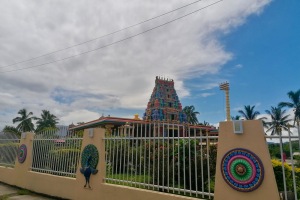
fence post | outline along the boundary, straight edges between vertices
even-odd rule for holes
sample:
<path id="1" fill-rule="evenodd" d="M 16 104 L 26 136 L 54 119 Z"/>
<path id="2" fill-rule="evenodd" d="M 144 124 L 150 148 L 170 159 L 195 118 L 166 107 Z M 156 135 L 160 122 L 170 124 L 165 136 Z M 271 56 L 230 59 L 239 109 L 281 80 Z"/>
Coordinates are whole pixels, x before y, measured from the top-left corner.
<path id="1" fill-rule="evenodd" d="M 14 167 L 15 173 L 15 185 L 18 185 L 16 186 L 27 188 L 28 183 L 27 185 L 28 180 L 27 179 L 29 170 L 30 171 L 32 164 L 32 159 L 33 143 L 34 133 L 30 132 L 24 132 L 26 133 L 22 133 L 22 136 L 20 142 L 18 153 L 15 163 L 15 169 Z M 24 160 L 21 164 L 21 161 L 20 163 L 18 158 L 22 156 L 23 156 Z M 22 149 L 23 153 L 24 154 L 20 155 L 20 147 L 24 147 Z"/>
<path id="2" fill-rule="evenodd" d="M 214 196 L 216 200 L 233 200 L 237 199 L 248 200 L 280 200 L 269 152 L 265 138 L 262 123 L 260 120 L 250 120 L 248 121 L 229 121 L 220 123 L 218 145 L 217 160 L 215 186 L 215 192 Z"/>
<path id="3" fill-rule="evenodd" d="M 88 129 L 85 129 L 84 132 L 81 151 L 81 154 L 77 169 L 76 176 L 77 187 L 76 192 L 77 193 L 75 198 L 73 199 L 94 199 L 99 196 L 101 196 L 102 189 L 105 175 L 106 175 L 105 152 L 105 143 L 104 139 L 105 135 L 105 129 L 101 128 L 92 128 Z M 95 174 L 91 174 L 90 177 L 90 184 L 91 188 L 87 187 L 89 186 L 84 187 L 85 183 L 86 183 L 85 176 L 80 171 L 80 169 L 84 167 L 81 163 L 82 161 L 83 153 L 84 149 L 89 145 L 92 145 L 97 148 L 98 154 L 99 155 L 98 160 L 99 158 L 96 168 L 99 171 Z"/>

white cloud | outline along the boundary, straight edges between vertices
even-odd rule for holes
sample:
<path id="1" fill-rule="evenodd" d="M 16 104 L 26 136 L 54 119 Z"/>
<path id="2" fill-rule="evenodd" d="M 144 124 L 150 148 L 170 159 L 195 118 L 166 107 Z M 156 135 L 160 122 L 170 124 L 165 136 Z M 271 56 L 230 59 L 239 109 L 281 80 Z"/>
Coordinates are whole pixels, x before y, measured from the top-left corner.
<path id="1" fill-rule="evenodd" d="M 270 0 L 253 0 L 241 1 L 227 0 L 203 10 L 195 14 L 171 24 L 122 43 L 76 58 L 29 70 L 0 74 L 0 83 L 1 107 L 0 120 L 8 121 L 8 117 L 16 116 L 17 111 L 24 107 L 38 115 L 42 109 L 47 109 L 53 112 L 66 124 L 77 121 L 85 121 L 99 117 L 98 111 L 121 108 L 144 110 L 153 88 L 155 76 L 162 75 L 174 79 L 179 97 L 189 96 L 190 92 L 185 86 L 185 81 L 191 78 L 203 76 L 209 74 L 218 74 L 223 65 L 233 57 L 232 53 L 227 51 L 219 39 L 219 34 L 228 34 L 234 28 L 244 23 L 248 16 L 260 13 Z M 50 2 L 30 1 L 23 2 L 5 1 L 0 8 L 0 40 L 1 44 L 0 55 L 0 65 L 5 66 L 18 61 L 27 59 L 100 36 L 163 13 L 191 2 L 175 0 L 169 1 L 141 1 L 135 0 L 127 2 L 121 1 L 61 1 L 55 0 Z M 214 1 L 203 1 L 188 8 L 155 20 L 140 26 L 86 45 L 30 62 L 7 68 L 0 68 L 1 71 L 36 65 L 47 62 L 107 44 L 140 32 L 167 21 L 183 15 L 209 4 Z M 59 87 L 62 92 L 56 100 L 53 95 Z"/>
<path id="2" fill-rule="evenodd" d="M 68 113 L 68 114 L 60 118 L 61 123 L 67 124 L 68 123 L 71 121 L 72 122 L 75 124 L 78 122 L 85 122 L 94 120 L 99 118 L 101 116 L 97 113 L 86 110 L 75 110 Z"/>
<path id="3" fill-rule="evenodd" d="M 214 95 L 216 93 L 201 93 L 200 96 L 202 97 L 206 97 Z"/>
<path id="4" fill-rule="evenodd" d="M 243 68 L 243 65 L 242 64 L 238 64 L 233 67 L 237 69 Z"/>

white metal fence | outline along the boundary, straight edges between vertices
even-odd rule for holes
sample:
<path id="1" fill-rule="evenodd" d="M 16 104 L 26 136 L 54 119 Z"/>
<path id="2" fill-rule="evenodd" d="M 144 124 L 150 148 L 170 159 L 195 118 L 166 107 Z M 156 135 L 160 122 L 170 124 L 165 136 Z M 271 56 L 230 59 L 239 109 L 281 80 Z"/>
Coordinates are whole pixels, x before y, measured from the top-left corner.
<path id="1" fill-rule="evenodd" d="M 299 151 L 300 147 L 300 135 L 292 135 L 290 129 L 287 134 L 283 135 L 265 136 L 268 142 L 271 158 L 272 156 L 273 167 L 276 179 L 278 189 L 280 193 L 281 198 L 285 200 L 295 200 L 300 199 L 300 155 Z"/>
<path id="2" fill-rule="evenodd" d="M 81 151 L 82 137 L 82 133 L 69 132 L 67 127 L 61 127 L 57 130 L 49 130 L 35 135 L 33 142 L 33 158 L 31 170 L 33 171 L 55 175 L 73 177 L 75 177 Z"/>
<path id="3" fill-rule="evenodd" d="M 135 124 L 128 124 L 112 131 L 106 138 L 106 152 L 107 174 L 105 179 L 107 183 L 117 184 L 159 191 L 195 197 L 212 199 L 213 195 L 213 191 L 216 160 L 216 144 L 217 136 L 213 136 L 213 132 L 210 133 L 203 128 L 177 124 L 157 123 L 147 124 L 149 123 L 137 123 Z"/>
<path id="4" fill-rule="evenodd" d="M 0 164 L 1 166 L 14 167 L 17 154 L 17 152 L 20 140 L 15 134 L 9 133 L 0 132 Z"/>

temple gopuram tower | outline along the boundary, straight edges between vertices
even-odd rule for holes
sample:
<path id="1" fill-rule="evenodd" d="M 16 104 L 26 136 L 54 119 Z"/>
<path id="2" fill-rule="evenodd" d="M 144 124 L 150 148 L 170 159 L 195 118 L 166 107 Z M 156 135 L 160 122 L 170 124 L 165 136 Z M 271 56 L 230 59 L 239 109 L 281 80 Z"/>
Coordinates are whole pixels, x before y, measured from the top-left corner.
<path id="1" fill-rule="evenodd" d="M 174 121 L 178 122 L 183 123 L 187 121 L 186 115 L 182 112 L 182 106 L 177 95 L 176 91 L 174 87 L 174 82 L 173 80 L 165 79 L 158 77 L 156 77 L 155 82 L 155 86 L 154 88 L 146 109 L 144 115 L 144 120 L 151 121 L 167 121 L 169 122 Z"/>

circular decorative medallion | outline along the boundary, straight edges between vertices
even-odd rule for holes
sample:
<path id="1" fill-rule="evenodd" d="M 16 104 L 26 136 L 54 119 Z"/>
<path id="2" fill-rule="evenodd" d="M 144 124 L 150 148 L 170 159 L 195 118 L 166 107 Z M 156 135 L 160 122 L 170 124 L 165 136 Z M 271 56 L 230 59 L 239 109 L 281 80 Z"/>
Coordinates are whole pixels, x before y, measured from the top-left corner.
<path id="1" fill-rule="evenodd" d="M 22 163 L 26 160 L 27 152 L 27 148 L 25 144 L 22 144 L 18 149 L 18 160 L 21 164 Z"/>
<path id="2" fill-rule="evenodd" d="M 262 163 L 258 156 L 249 150 L 240 148 L 236 148 L 231 150 L 226 153 L 222 159 L 221 166 L 221 172 L 224 179 L 229 186 L 238 191 L 245 192 L 249 192 L 254 190 L 258 188 L 261 184 L 264 178 L 264 168 Z"/>
<path id="3" fill-rule="evenodd" d="M 81 160 L 81 166 L 82 168 L 86 167 L 87 163 L 94 169 L 96 169 L 98 162 L 99 158 L 99 154 L 97 149 L 95 145 L 90 144 L 86 146 L 85 147 L 82 153 Z"/>

